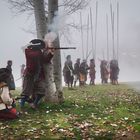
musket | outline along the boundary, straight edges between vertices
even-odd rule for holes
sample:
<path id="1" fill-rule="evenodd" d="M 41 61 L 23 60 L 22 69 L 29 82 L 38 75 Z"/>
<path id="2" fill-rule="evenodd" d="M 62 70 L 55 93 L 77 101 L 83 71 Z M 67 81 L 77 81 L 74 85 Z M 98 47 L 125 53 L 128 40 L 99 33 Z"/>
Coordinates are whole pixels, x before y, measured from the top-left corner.
<path id="1" fill-rule="evenodd" d="M 76 49 L 76 47 L 58 47 L 60 48 L 56 47 L 47 47 L 47 49 L 55 49 L 53 50 L 62 49 Z"/>
<path id="2" fill-rule="evenodd" d="M 22 99 L 24 98 L 20 96 L 18 98 L 17 96 L 13 99 L 16 101 Z"/>
<path id="3" fill-rule="evenodd" d="M 16 101 L 23 99 L 25 98 L 22 96 L 17 96 L 13 99 Z M 31 103 L 32 101 L 33 100 L 29 98 L 25 100 L 27 101 L 25 102 Z"/>

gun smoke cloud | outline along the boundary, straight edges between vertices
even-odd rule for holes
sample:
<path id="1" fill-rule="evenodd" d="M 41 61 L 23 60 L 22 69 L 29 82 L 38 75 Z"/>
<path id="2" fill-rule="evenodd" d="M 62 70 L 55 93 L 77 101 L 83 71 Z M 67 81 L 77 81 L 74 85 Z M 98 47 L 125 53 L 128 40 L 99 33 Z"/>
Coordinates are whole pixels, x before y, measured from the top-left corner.
<path id="1" fill-rule="evenodd" d="M 47 41 L 51 41 L 52 42 L 57 38 L 59 34 L 63 33 L 65 29 L 67 26 L 66 22 L 67 18 L 68 17 L 64 14 L 64 10 L 62 9 L 60 9 L 59 12 L 57 10 L 54 15 L 55 15 L 52 21 L 52 22 L 48 27 L 49 34 L 48 32 L 45 36 L 45 40 Z"/>

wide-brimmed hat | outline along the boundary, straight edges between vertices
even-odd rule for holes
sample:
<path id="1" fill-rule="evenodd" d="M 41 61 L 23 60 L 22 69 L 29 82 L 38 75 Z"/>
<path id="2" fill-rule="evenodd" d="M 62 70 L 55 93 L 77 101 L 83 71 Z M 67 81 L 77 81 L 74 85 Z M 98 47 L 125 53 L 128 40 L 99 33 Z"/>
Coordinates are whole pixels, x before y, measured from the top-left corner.
<path id="1" fill-rule="evenodd" d="M 80 61 L 80 58 L 77 58 L 76 61 Z"/>
<path id="2" fill-rule="evenodd" d="M 67 55 L 66 59 L 71 58 L 71 55 Z"/>
<path id="3" fill-rule="evenodd" d="M 43 40 L 39 39 L 35 39 L 31 40 L 28 46 L 28 48 L 37 49 L 41 49 L 45 48 L 45 42 Z"/>

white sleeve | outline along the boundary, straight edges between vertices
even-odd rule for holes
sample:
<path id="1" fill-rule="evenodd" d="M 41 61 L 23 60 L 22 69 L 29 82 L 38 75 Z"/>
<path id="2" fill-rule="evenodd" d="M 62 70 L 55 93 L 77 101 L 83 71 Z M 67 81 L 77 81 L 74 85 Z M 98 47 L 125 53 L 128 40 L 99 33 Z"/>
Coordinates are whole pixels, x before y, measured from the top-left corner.
<path id="1" fill-rule="evenodd" d="M 4 89 L 3 90 L 1 94 L 1 98 L 3 102 L 4 103 L 8 105 L 11 105 L 13 101 L 14 100 L 10 97 L 9 92 L 9 90 L 7 86 L 2 88 Z"/>

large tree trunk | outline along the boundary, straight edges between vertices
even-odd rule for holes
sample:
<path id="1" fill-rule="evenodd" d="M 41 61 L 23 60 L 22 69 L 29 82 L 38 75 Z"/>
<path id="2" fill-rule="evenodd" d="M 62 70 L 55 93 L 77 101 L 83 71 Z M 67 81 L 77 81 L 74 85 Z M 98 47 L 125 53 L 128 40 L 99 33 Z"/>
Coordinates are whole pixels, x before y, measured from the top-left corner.
<path id="1" fill-rule="evenodd" d="M 45 13 L 44 8 L 44 0 L 33 0 L 34 11 L 35 19 L 36 26 L 37 36 L 39 39 L 43 39 L 45 35 L 47 32 L 47 26 Z"/>
<path id="2" fill-rule="evenodd" d="M 44 2 L 44 0 L 33 0 L 34 11 L 36 24 L 37 36 L 38 38 L 43 39 L 44 37 L 47 32 L 47 25 L 45 13 Z M 56 90 L 56 87 L 54 82 L 53 69 L 53 65 L 51 64 L 46 64 L 48 65 L 44 65 L 45 74 L 46 80 L 45 79 L 46 85 L 46 101 L 50 102 L 55 103 L 59 102 L 58 97 Z"/>
<path id="3" fill-rule="evenodd" d="M 56 85 L 56 90 L 57 88 L 59 102 L 63 102 L 63 98 L 62 85 L 62 74 L 61 59 L 61 54 L 60 50 L 57 50 L 55 53 L 53 60 L 54 68 L 54 81 Z M 48 4 L 49 16 L 48 18 L 49 24 L 53 24 L 53 20 L 58 12 L 58 0 L 48 0 Z M 54 47 L 58 47 L 58 48 L 60 47 L 59 36 L 58 31 L 55 30 L 55 31 L 52 30 L 53 33 L 54 31 L 57 35 L 57 37 L 53 43 L 54 45 Z"/>
<path id="4" fill-rule="evenodd" d="M 54 79 L 56 86 L 56 90 L 57 88 L 59 102 L 63 102 L 64 101 L 62 89 L 62 72 L 61 59 L 61 55 L 60 50 L 59 50 L 55 52 L 55 55 L 53 60 L 54 68 Z M 57 38 L 55 42 L 55 47 L 60 47 L 59 42 L 59 38 Z"/>

